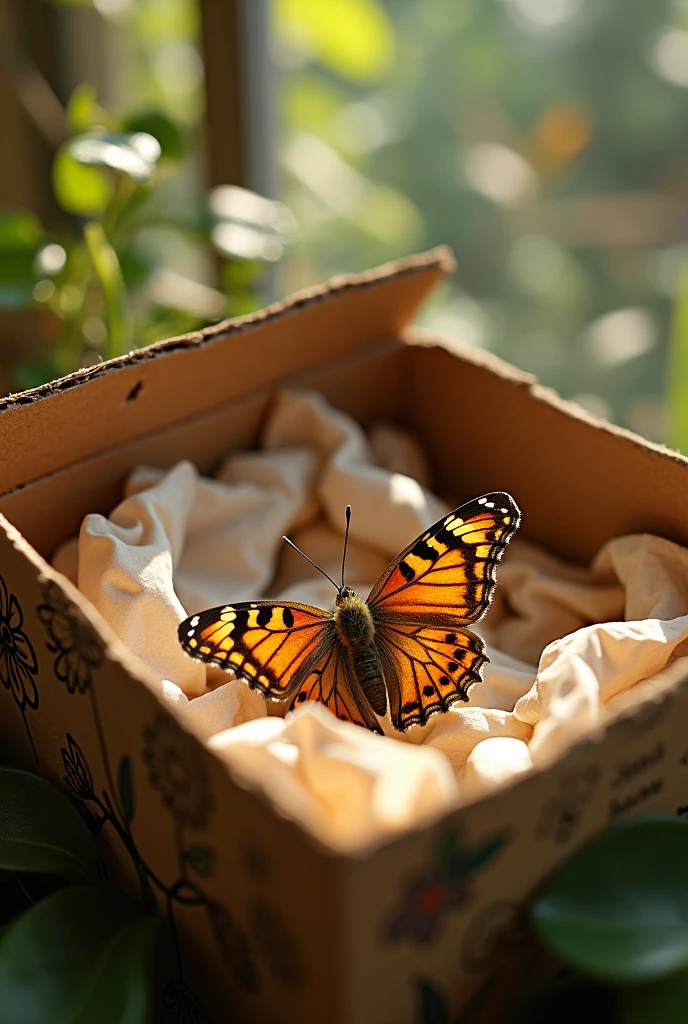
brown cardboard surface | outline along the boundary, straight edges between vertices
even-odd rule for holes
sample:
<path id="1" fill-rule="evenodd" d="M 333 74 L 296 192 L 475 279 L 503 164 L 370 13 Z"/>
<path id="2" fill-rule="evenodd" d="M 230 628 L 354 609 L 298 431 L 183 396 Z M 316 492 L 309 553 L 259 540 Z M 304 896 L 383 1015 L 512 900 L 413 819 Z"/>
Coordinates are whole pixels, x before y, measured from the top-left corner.
<path id="1" fill-rule="evenodd" d="M 419 340 L 403 353 L 409 364 L 405 375 L 406 389 L 400 408 L 400 420 L 418 432 L 430 450 L 440 488 L 463 500 L 475 494 L 501 488 L 513 494 L 523 512 L 522 534 L 571 559 L 588 562 L 608 539 L 630 533 L 651 532 L 688 546 L 688 459 L 596 418 L 496 358 L 452 343 L 451 355 L 440 338 L 432 348 L 429 334 L 408 332 L 408 340 Z"/>
<path id="2" fill-rule="evenodd" d="M 114 637 L 91 606 L 0 515 L 0 579 L 21 613 L 13 624 L 34 655 L 16 688 L 0 688 L 0 740 L 7 761 L 41 772 L 78 800 L 88 820 L 104 819 L 97 834 L 111 880 L 166 916 L 179 941 L 180 958 L 171 962 L 160 1019 L 223 1022 L 228 1016 L 253 1024 L 417 1024 L 416 1010 L 423 986 L 448 1013 L 488 993 L 482 1023 L 503 1021 L 515 989 L 495 983 L 495 973 L 515 964 L 524 949 L 518 909 L 556 863 L 607 822 L 643 810 L 675 810 L 688 803 L 684 718 L 688 712 L 688 680 L 658 700 L 640 706 L 519 783 L 354 858 L 334 857 L 231 774 L 154 696 L 142 666 Z M 31 405 L 17 402 L 25 444 L 16 451 L 18 420 L 0 414 L 0 443 L 9 477 L 0 508 L 43 553 L 72 532 L 85 511 L 112 507 L 127 471 L 143 460 L 166 465 L 185 455 L 207 472 L 227 450 L 254 443 L 271 393 L 288 381 L 319 387 L 333 403 L 366 423 L 393 417 L 417 430 L 432 452 L 439 484 L 460 497 L 495 488 L 510 489 L 524 510 L 524 533 L 556 550 L 587 559 L 605 539 L 630 527 L 655 530 L 686 544 L 687 461 L 591 419 L 535 384 L 532 378 L 478 352 L 433 347 L 433 337 L 402 327 L 412 303 L 406 294 L 410 281 L 437 275 L 439 263 L 427 262 L 396 278 L 371 276 L 289 307 L 287 317 L 257 319 L 250 345 L 220 334 L 214 343 L 226 345 L 217 364 L 211 343 L 177 342 L 68 388 L 59 383 Z M 148 394 L 155 398 L 139 418 L 100 420 L 90 438 L 91 413 L 102 396 L 122 395 L 143 366 L 148 376 L 131 409 Z M 236 357 L 242 376 L 177 403 L 181 375 L 196 382 Z M 441 870 L 450 849 L 464 866 L 448 886 Z M 334 346 L 316 347 L 324 324 L 332 325 Z M 290 374 L 285 363 L 293 343 L 299 369 Z"/>
<path id="3" fill-rule="evenodd" d="M 400 330 L 438 279 L 453 266 L 449 251 L 443 248 L 386 266 L 368 274 L 336 278 L 327 285 L 298 294 L 263 311 L 191 335 L 158 344 L 77 373 L 52 384 L 0 401 L 0 420 L 3 442 L 0 448 L 0 490 L 4 491 L 113 446 L 183 420 L 268 384 Z"/>
<path id="4" fill-rule="evenodd" d="M 0 496 L 0 512 L 16 525 L 36 549 L 47 559 L 60 542 L 78 533 L 83 517 L 90 512 L 108 514 L 121 499 L 124 481 L 131 470 L 143 464 L 167 469 L 183 458 L 193 461 L 201 472 L 209 474 L 230 451 L 254 447 L 275 386 L 256 391 L 172 426 L 160 429 L 82 460 Z M 354 350 L 302 373 L 286 376 L 279 385 L 285 387 L 316 389 L 335 405 L 367 426 L 375 420 L 396 420 L 399 398 L 402 345 L 396 339 L 384 338 L 362 349 Z M 51 509 L 50 517 L 45 515 L 45 508 Z"/>

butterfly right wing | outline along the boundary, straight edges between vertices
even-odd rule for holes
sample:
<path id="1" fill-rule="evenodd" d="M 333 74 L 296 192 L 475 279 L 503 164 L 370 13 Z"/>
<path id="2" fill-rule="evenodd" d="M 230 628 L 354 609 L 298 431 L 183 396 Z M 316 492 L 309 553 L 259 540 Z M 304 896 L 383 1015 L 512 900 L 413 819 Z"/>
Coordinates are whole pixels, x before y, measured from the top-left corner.
<path id="1" fill-rule="evenodd" d="M 347 650 L 341 642 L 335 638 L 333 643 L 311 667 L 307 675 L 303 680 L 291 704 L 291 710 L 308 700 L 320 702 L 337 718 L 366 728 L 383 736 L 383 732 L 363 692 L 356 681 Z"/>
<path id="2" fill-rule="evenodd" d="M 296 692 L 315 664 L 320 662 L 325 653 L 332 650 L 337 640 L 332 613 L 304 604 L 273 601 L 258 601 L 209 609 L 184 620 L 178 628 L 178 637 L 183 649 L 193 658 L 234 672 L 270 700 L 287 700 Z"/>

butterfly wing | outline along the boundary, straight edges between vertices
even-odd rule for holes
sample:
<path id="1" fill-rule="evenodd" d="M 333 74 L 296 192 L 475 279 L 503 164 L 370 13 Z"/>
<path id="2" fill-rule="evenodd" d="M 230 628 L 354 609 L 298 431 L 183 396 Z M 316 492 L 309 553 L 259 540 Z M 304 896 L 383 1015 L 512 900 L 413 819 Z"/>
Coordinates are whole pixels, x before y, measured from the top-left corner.
<path id="1" fill-rule="evenodd" d="M 376 625 L 389 621 L 402 621 L 427 626 L 459 628 L 481 619 L 490 605 L 496 583 L 495 568 L 520 521 L 520 513 L 513 499 L 505 492 L 493 492 L 468 502 L 444 517 L 409 546 L 389 565 L 373 588 L 367 602 Z"/>
<path id="2" fill-rule="evenodd" d="M 362 726 L 378 734 L 383 734 L 378 722 L 354 676 L 347 650 L 339 640 L 335 640 L 332 644 L 311 667 L 307 675 L 303 680 L 291 706 L 292 710 L 307 700 L 318 701 L 331 711 L 338 719 Z"/>
<path id="3" fill-rule="evenodd" d="M 448 631 L 441 628 L 399 623 L 378 625 L 376 629 L 376 645 L 382 666 L 389 697 L 392 723 L 396 729 L 403 732 L 415 725 L 425 725 L 432 715 L 447 711 L 456 701 L 468 701 L 468 689 L 481 678 L 481 668 L 487 661 L 482 640 L 467 630 Z"/>
<path id="4" fill-rule="evenodd" d="M 282 700 L 289 698 L 298 688 L 311 669 L 335 643 L 336 635 L 332 613 L 304 604 L 267 601 L 258 601 L 210 609 L 188 618 L 179 625 L 178 634 L 182 647 L 191 657 L 234 672 L 269 699 Z"/>

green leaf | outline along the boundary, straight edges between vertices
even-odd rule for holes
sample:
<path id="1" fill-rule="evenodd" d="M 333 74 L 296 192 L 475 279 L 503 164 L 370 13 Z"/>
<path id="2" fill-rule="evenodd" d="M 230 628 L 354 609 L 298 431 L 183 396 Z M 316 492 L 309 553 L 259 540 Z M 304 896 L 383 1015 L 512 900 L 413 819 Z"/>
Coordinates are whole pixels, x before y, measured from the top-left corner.
<path id="1" fill-rule="evenodd" d="M 76 160 L 66 148 L 62 148 L 57 154 L 53 162 L 52 175 L 54 193 L 59 204 L 66 212 L 80 216 L 94 216 L 102 213 L 112 197 L 113 191 L 113 184 L 100 168 L 85 166 Z"/>
<path id="2" fill-rule="evenodd" d="M 167 160 L 180 160 L 186 154 L 186 145 L 183 133 L 178 126 L 165 114 L 160 111 L 154 110 L 130 116 L 124 121 L 123 128 L 130 133 L 145 133 L 156 139 L 160 147 L 160 159 Z"/>
<path id="3" fill-rule="evenodd" d="M 121 758 L 118 773 L 118 782 L 119 794 L 123 813 L 126 824 L 130 824 L 133 820 L 134 816 L 134 801 L 133 776 L 131 759 L 127 754 Z"/>
<path id="4" fill-rule="evenodd" d="M 98 222 L 92 221 L 84 226 L 84 237 L 94 268 L 102 286 L 105 297 L 108 321 L 108 340 L 105 353 L 105 358 L 111 358 L 124 352 L 129 346 L 131 333 L 127 308 L 126 289 L 116 253 L 106 238 L 103 226 Z"/>
<path id="5" fill-rule="evenodd" d="M 36 265 L 36 258 L 40 248 L 42 235 L 42 225 L 33 215 L 22 210 L 5 210 L 0 213 L 0 310 L 16 310 L 30 308 L 33 304 L 33 290 L 37 280 Z"/>
<path id="6" fill-rule="evenodd" d="M 95 876 L 95 849 L 92 837 L 75 807 L 63 793 L 37 775 L 17 769 L 0 767 L 0 870 L 63 874 L 76 871 Z"/>
<path id="7" fill-rule="evenodd" d="M 124 173 L 137 182 L 147 181 L 154 173 L 161 154 L 160 143 L 151 135 L 144 132 L 132 133 L 93 133 L 76 136 L 65 145 L 70 156 L 80 164 L 106 167 L 112 170 Z"/>
<path id="8" fill-rule="evenodd" d="M 676 295 L 669 338 L 669 347 L 666 378 L 667 388 L 668 441 L 671 446 L 679 448 L 684 454 L 688 453 L 688 264 L 685 264 L 681 275 Z"/>
<path id="9" fill-rule="evenodd" d="M 685 969 L 666 978 L 646 984 L 629 986 L 621 990 L 621 1024 L 684 1024 L 688 1016 L 688 970 Z"/>
<path id="10" fill-rule="evenodd" d="M 144 918 L 127 924 L 116 933 L 96 964 L 76 1010 L 69 1019 L 69 1024 L 92 1024 L 96 1021 L 100 1024 L 146 1024 L 148 1019 L 150 984 L 149 969 L 156 938 L 160 933 L 161 921 L 155 918 Z"/>
<path id="11" fill-rule="evenodd" d="M 685 881 L 688 861 L 688 823 L 667 815 L 649 815 L 618 823 L 578 851 L 553 877 L 531 908 L 532 921 L 541 938 L 564 960 L 591 975 L 614 981 L 649 980 L 667 975 L 688 965 L 688 886 Z"/>
<path id="12" fill-rule="evenodd" d="M 42 237 L 43 231 L 41 223 L 32 213 L 19 209 L 5 209 L 0 212 L 0 250 L 4 251 L 29 250 L 33 251 L 37 249 Z"/>
<path id="13" fill-rule="evenodd" d="M 146 1020 L 143 992 L 147 970 L 144 953 L 151 949 L 153 928 L 149 919 L 141 919 L 139 908 L 114 890 L 95 886 L 76 886 L 61 890 L 38 903 L 11 924 L 0 943 L 0 1024 L 83 1024 L 87 1021 L 105 1024 L 137 1024 Z"/>
<path id="14" fill-rule="evenodd" d="M 211 848 L 203 846 L 195 846 L 188 849 L 184 852 L 184 859 L 197 874 L 206 877 L 211 873 L 213 865 L 213 852 Z"/>
<path id="15" fill-rule="evenodd" d="M 71 126 L 75 133 L 87 132 L 95 127 L 103 128 L 112 126 L 114 118 L 98 104 L 96 89 L 91 83 L 83 82 L 76 86 L 69 98 L 67 105 L 67 115 Z"/>

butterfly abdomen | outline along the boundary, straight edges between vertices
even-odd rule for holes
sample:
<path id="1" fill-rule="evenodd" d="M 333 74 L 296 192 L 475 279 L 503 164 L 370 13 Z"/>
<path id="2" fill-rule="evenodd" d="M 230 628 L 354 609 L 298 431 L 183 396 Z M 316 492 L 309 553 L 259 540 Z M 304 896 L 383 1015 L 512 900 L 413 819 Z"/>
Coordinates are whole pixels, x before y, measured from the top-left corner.
<path id="1" fill-rule="evenodd" d="M 374 643 L 375 627 L 367 604 L 354 594 L 349 594 L 338 601 L 335 613 L 335 624 L 339 638 L 347 649 L 356 680 L 374 712 L 382 717 L 387 711 L 387 695 L 379 659 Z"/>

